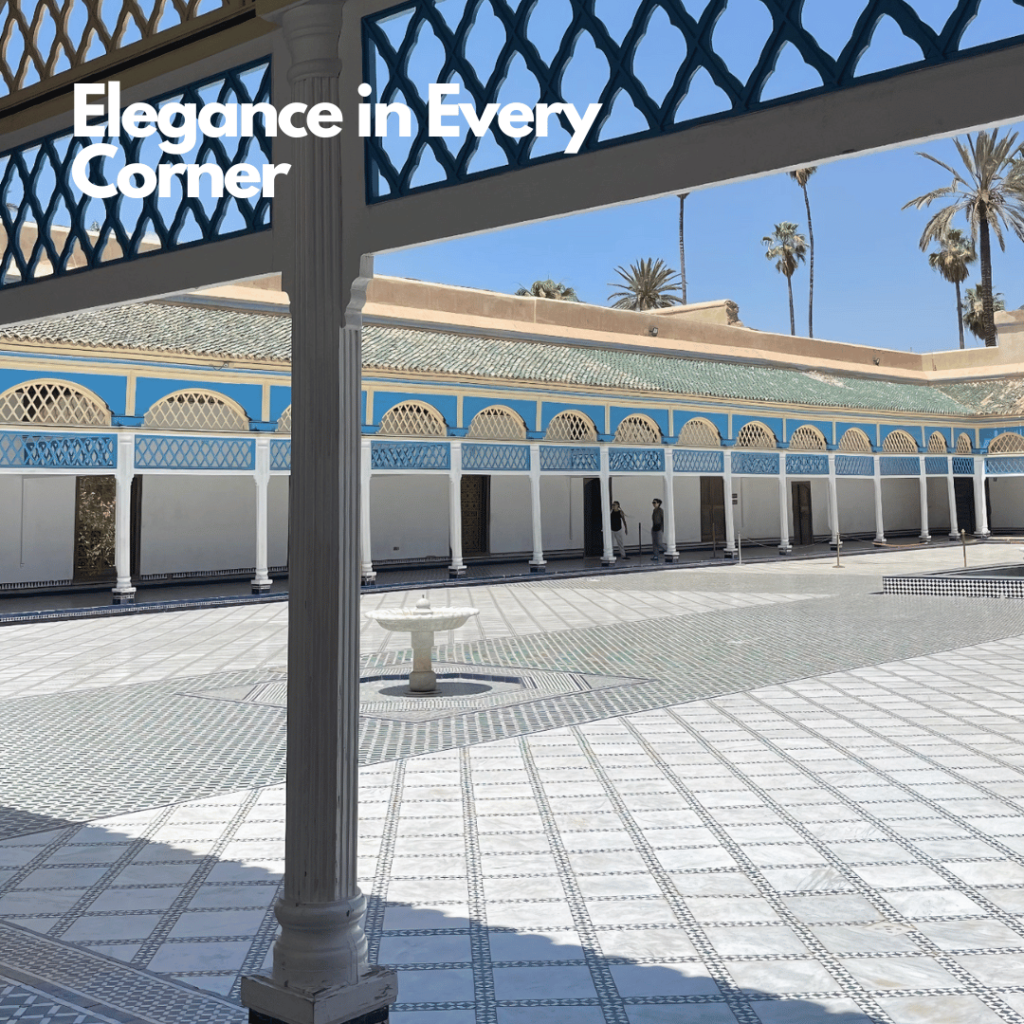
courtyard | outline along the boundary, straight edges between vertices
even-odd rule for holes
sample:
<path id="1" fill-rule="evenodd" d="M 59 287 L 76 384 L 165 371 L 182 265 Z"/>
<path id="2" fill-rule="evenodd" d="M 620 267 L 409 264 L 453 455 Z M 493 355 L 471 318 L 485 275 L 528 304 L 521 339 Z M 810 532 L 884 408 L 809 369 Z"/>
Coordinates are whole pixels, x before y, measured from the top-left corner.
<path id="1" fill-rule="evenodd" d="M 408 640 L 364 620 L 359 873 L 372 960 L 400 970 L 394 1024 L 867 1024 L 983 1024 L 1024 1019 L 1024 671 L 1024 604 L 1015 600 L 882 596 L 881 575 L 959 567 L 960 546 L 938 543 L 925 549 L 856 555 L 837 570 L 828 558 L 532 580 L 430 592 L 433 604 L 472 605 L 480 614 L 461 630 L 436 637 L 442 696 L 411 702 L 397 695 L 411 659 Z M 8 626 L 0 630 L 0 1019 L 59 1024 L 244 1022 L 239 978 L 269 965 L 283 858 L 287 603 Z M 968 549 L 972 565 L 1019 562 L 1019 546 L 992 543 Z M 419 590 L 363 594 L 363 611 L 416 603 Z"/>

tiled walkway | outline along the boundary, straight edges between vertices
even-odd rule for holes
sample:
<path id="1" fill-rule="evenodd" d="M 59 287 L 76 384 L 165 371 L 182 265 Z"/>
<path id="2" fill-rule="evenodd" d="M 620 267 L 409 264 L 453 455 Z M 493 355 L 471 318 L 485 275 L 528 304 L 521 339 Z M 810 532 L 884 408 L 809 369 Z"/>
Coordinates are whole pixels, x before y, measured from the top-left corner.
<path id="1" fill-rule="evenodd" d="M 496 712 L 467 711 L 464 699 L 413 725 L 370 702 L 362 779 L 360 883 L 370 898 L 366 925 L 374 958 L 401 969 L 395 1024 L 983 1024 L 1024 1020 L 1024 603 L 978 599 L 892 598 L 878 594 L 881 572 L 937 568 L 958 553 L 939 550 L 851 559 L 842 573 L 821 561 L 530 583 L 452 592 L 443 598 L 481 607 L 479 626 L 447 638 L 438 657 L 470 674 L 543 672 L 549 684 Z M 0 791 L 11 824 L 0 850 L 0 1018 L 46 1023 L 241 1021 L 238 978 L 265 965 L 273 936 L 271 907 L 282 873 L 283 802 L 279 708 L 287 608 L 271 606 L 0 630 L 0 746 L 12 755 Z M 362 636 L 368 677 L 395 670 L 408 658 L 401 642 L 368 625 Z M 977 548 L 971 558 L 1016 562 L 1016 549 Z M 412 593 L 367 597 L 366 609 L 417 599 Z M 561 693 L 549 688 L 562 678 L 580 682 Z"/>

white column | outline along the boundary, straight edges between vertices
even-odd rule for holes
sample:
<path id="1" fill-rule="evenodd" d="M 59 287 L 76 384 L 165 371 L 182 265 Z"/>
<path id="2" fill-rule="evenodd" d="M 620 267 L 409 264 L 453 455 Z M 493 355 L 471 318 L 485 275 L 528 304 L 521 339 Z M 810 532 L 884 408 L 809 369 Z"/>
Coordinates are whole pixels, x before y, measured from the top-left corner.
<path id="1" fill-rule="evenodd" d="M 876 542 L 881 543 L 885 542 L 883 518 L 883 508 L 881 482 L 880 458 L 878 454 L 874 454 L 874 475 L 873 479 L 874 489 L 876 530 Z"/>
<path id="2" fill-rule="evenodd" d="M 678 561 L 675 514 L 674 499 L 674 476 L 673 453 L 671 448 L 666 447 L 664 451 L 665 459 L 664 485 L 665 535 L 664 539 L 666 547 L 665 560 L 671 562 Z"/>
<path id="3" fill-rule="evenodd" d="M 270 474 L 270 437 L 257 437 L 255 441 L 255 461 L 254 480 L 256 487 L 256 568 L 255 578 L 251 581 L 252 592 L 256 593 L 270 589 L 271 583 L 268 572 L 268 494 Z"/>
<path id="4" fill-rule="evenodd" d="M 361 439 L 361 450 L 360 473 L 361 477 L 360 498 L 360 540 L 361 562 L 360 573 L 361 581 L 365 585 L 372 585 L 376 578 L 372 560 L 372 544 L 370 502 L 370 492 L 372 472 L 372 441 L 369 437 Z"/>
<path id="5" fill-rule="evenodd" d="M 726 542 L 725 557 L 733 557 L 736 551 L 735 532 L 735 519 L 734 506 L 732 500 L 732 491 L 734 484 L 732 476 L 732 451 L 727 449 L 723 453 L 723 464 Z"/>
<path id="6" fill-rule="evenodd" d="M 831 547 L 838 547 L 840 536 L 840 529 L 838 503 L 838 495 L 836 469 L 836 455 L 833 451 L 828 456 L 829 478 L 830 523 L 831 535 Z"/>
<path id="7" fill-rule="evenodd" d="M 449 578 L 465 577 L 466 567 L 463 559 L 462 536 L 462 507 L 461 484 L 462 479 L 461 440 L 450 439 L 449 504 L 449 526 L 451 557 L 451 563 L 449 569 Z"/>
<path id="8" fill-rule="evenodd" d="M 925 456 L 922 456 L 920 460 L 921 470 L 919 478 L 920 500 L 920 514 L 921 526 L 920 539 L 923 541 L 929 541 L 931 537 L 929 530 L 928 499 L 927 477 Z"/>
<path id="9" fill-rule="evenodd" d="M 613 565 L 616 560 L 614 553 L 610 517 L 610 453 L 607 445 L 601 445 L 600 450 L 600 485 L 603 547 L 602 565 L 607 566 Z"/>
<path id="10" fill-rule="evenodd" d="M 530 479 L 532 524 L 533 556 L 530 562 L 530 573 L 541 573 L 546 571 L 546 562 L 544 557 L 542 529 L 541 484 L 540 451 L 540 444 L 530 444 Z"/>
<path id="11" fill-rule="evenodd" d="M 342 199 L 343 160 L 340 140 L 310 136 L 287 140 L 292 172 L 277 183 L 285 201 L 275 208 L 275 243 L 283 264 L 285 290 L 289 293 L 293 342 L 292 529 L 288 675 L 285 859 L 283 892 L 274 909 L 282 928 L 274 945 L 272 976 L 258 974 L 242 979 L 241 1001 L 270 1022 L 337 1024 L 362 1017 L 375 1020 L 398 997 L 396 972 L 370 966 L 362 923 L 366 902 L 357 885 L 359 676 L 359 579 L 361 307 L 372 266 L 368 260 L 360 272 L 357 254 L 343 248 Z M 279 107 L 286 98 L 304 104 L 341 103 L 338 60 L 342 3 L 314 1 L 287 9 L 279 16 L 292 60 L 288 74 L 291 96 L 274 96 Z M 351 293 L 353 299 L 347 323 L 342 314 Z"/>
<path id="12" fill-rule="evenodd" d="M 116 486 L 115 509 L 115 550 L 116 584 L 113 590 L 113 603 L 133 603 L 136 592 L 131 579 L 131 533 L 132 511 L 131 503 L 132 483 L 135 474 L 134 465 L 135 434 L 131 433 L 117 435 L 117 463 L 115 473 Z"/>
<path id="13" fill-rule="evenodd" d="M 948 462 L 947 478 L 948 498 L 950 521 L 950 530 L 949 535 L 950 539 L 959 539 L 960 536 L 956 502 L 955 479 L 952 467 L 953 465 L 952 456 L 950 456 Z"/>
<path id="14" fill-rule="evenodd" d="M 975 457 L 975 493 L 976 525 L 975 536 L 988 537 L 990 534 L 986 496 L 985 479 L 986 460 L 984 456 L 979 455 Z"/>
<path id="15" fill-rule="evenodd" d="M 792 550 L 789 533 L 789 512 L 788 489 L 788 478 L 786 472 L 785 451 L 779 451 L 779 458 L 780 463 L 779 472 L 779 503 L 780 527 L 779 554 L 789 554 Z"/>

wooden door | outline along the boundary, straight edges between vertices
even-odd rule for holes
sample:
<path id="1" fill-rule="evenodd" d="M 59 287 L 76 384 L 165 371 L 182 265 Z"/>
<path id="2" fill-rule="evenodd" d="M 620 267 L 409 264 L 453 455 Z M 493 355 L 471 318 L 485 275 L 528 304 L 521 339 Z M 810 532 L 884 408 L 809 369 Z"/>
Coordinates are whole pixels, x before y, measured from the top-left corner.
<path id="1" fill-rule="evenodd" d="M 464 557 L 489 553 L 489 493 L 490 477 L 485 475 L 463 475 L 461 479 L 462 537 Z"/>
<path id="2" fill-rule="evenodd" d="M 806 481 L 795 481 L 791 483 L 792 493 L 793 531 L 793 543 L 799 546 L 813 544 L 811 493 L 810 482 Z"/>
<path id="3" fill-rule="evenodd" d="M 74 582 L 111 581 L 116 579 L 115 560 L 115 519 L 116 481 L 114 476 L 85 476 L 76 478 L 74 562 Z"/>
<path id="4" fill-rule="evenodd" d="M 584 481 L 583 507 L 584 527 L 584 556 L 603 556 L 603 534 L 600 478 L 592 478 Z"/>
<path id="5" fill-rule="evenodd" d="M 976 529 L 976 512 L 974 479 L 970 477 L 960 477 L 954 479 L 954 485 L 957 521 L 959 529 L 973 535 Z"/>
<path id="6" fill-rule="evenodd" d="M 725 547 L 725 511 L 724 482 L 722 477 L 700 477 L 701 537 L 703 543 Z"/>

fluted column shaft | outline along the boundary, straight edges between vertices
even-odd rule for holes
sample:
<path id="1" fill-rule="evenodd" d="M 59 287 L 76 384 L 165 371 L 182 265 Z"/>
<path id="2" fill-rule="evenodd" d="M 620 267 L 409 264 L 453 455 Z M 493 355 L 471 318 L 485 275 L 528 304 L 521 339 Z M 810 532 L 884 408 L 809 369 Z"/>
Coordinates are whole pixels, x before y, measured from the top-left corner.
<path id="1" fill-rule="evenodd" d="M 135 434 L 120 434 L 117 439 L 118 453 L 115 475 L 116 487 L 115 510 L 115 552 L 116 584 L 113 590 L 115 604 L 133 602 L 136 591 L 131 581 L 131 559 L 132 483 L 135 475 L 134 462 Z"/>
<path id="2" fill-rule="evenodd" d="M 828 457 L 829 475 L 828 479 L 830 507 L 830 513 L 831 545 L 834 547 L 838 545 L 840 536 L 840 530 L 836 465 L 836 456 L 834 452 L 829 452 Z"/>
<path id="3" fill-rule="evenodd" d="M 256 488 L 256 570 L 251 586 L 254 592 L 269 589 L 271 582 L 268 569 L 269 493 L 270 465 L 270 437 L 258 437 L 255 442 L 255 463 L 254 480 Z"/>
<path id="4" fill-rule="evenodd" d="M 530 564 L 532 572 L 545 572 L 546 561 L 544 557 L 542 526 L 540 448 L 538 444 L 530 444 L 530 478 L 533 554 Z"/>

